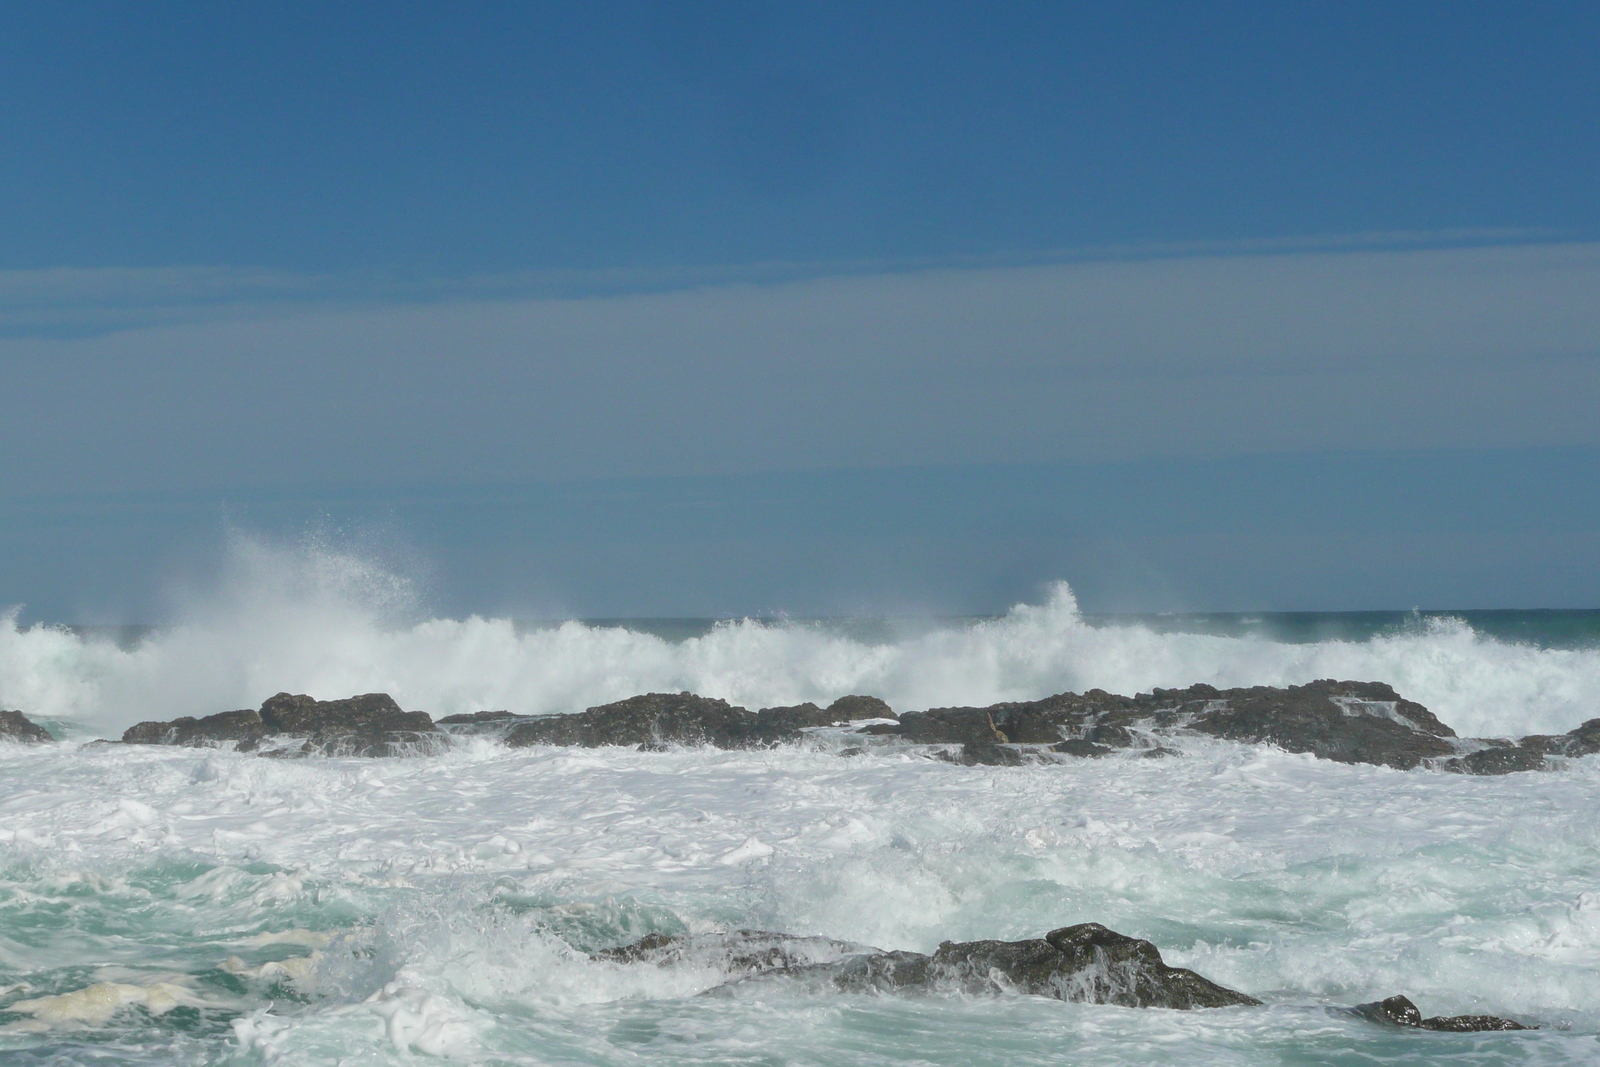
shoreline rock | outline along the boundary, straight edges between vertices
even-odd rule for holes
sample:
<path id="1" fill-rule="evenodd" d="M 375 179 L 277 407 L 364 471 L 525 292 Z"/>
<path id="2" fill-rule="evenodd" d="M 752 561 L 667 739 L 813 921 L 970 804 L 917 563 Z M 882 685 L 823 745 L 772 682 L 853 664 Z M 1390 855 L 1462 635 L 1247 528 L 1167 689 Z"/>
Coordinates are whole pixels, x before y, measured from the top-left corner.
<path id="1" fill-rule="evenodd" d="M 52 742 L 56 739 L 49 731 L 35 723 L 20 711 L 12 710 L 0 710 L 0 739 L 29 744 Z"/>
<path id="2" fill-rule="evenodd" d="M 218 713 L 201 718 L 183 717 L 169 721 L 146 721 L 129 728 L 122 736 L 122 743 L 214 748 L 228 742 L 236 742 L 236 750 L 281 758 L 310 755 L 382 757 L 426 752 L 447 741 L 425 712 L 404 712 L 388 694 L 372 693 L 326 702 L 284 692 L 267 699 L 259 711 L 243 710 Z M 270 744 L 276 739 L 302 742 L 298 744 Z"/>
<path id="3" fill-rule="evenodd" d="M 983 707 L 939 707 L 899 714 L 877 697 L 849 694 L 822 708 L 813 703 L 750 710 L 694 693 L 647 693 L 573 713 L 524 717 L 502 710 L 452 715 L 435 722 L 424 712 L 405 712 L 385 693 L 328 701 L 280 692 L 255 710 L 138 723 L 123 734 L 123 743 L 198 746 L 233 744 L 241 751 L 280 756 L 315 754 L 378 756 L 424 754 L 449 744 L 452 736 L 483 735 L 513 748 L 541 745 L 583 747 L 627 746 L 651 751 L 679 745 L 751 750 L 801 742 L 812 729 L 855 725 L 862 742 L 840 751 L 854 756 L 892 740 L 930 749 L 922 754 L 967 766 L 1018 766 L 1124 754 L 1151 758 L 1177 755 L 1170 744 L 1187 735 L 1271 746 L 1336 762 L 1485 776 L 1550 769 L 1555 761 L 1600 753 L 1600 717 L 1562 735 L 1533 735 L 1516 740 L 1461 738 L 1422 705 L 1403 698 L 1385 683 L 1321 680 L 1298 686 L 1220 689 L 1204 684 L 1124 696 L 1096 689 Z"/>
<path id="4" fill-rule="evenodd" d="M 1130 697 L 1094 690 L 980 707 L 943 707 L 903 713 L 897 722 L 870 725 L 859 732 L 880 737 L 896 737 L 913 744 L 959 746 L 949 760 L 968 765 L 1004 766 L 1046 761 L 1045 751 L 1072 757 L 1099 758 L 1121 749 L 1153 757 L 1173 754 L 1161 741 L 1189 734 L 1275 747 L 1337 762 L 1409 769 L 1424 767 L 1452 773 L 1494 775 L 1549 768 L 1548 756 L 1574 757 L 1600 752 L 1600 719 L 1593 719 L 1565 735 L 1532 736 L 1517 740 L 1460 738 L 1423 705 L 1404 699 L 1386 683 L 1321 680 L 1298 686 L 1220 689 L 1201 683 L 1181 690 L 1160 688 Z"/>
<path id="5" fill-rule="evenodd" d="M 540 745 L 584 747 L 630 746 L 651 749 L 675 745 L 708 745 L 724 749 L 762 748 L 800 740 L 804 729 L 864 719 L 893 716 L 887 704 L 874 697 L 844 696 L 825 709 L 811 703 L 750 711 L 720 699 L 684 693 L 648 693 L 573 713 L 521 719 L 505 733 L 504 743 L 513 748 Z"/>

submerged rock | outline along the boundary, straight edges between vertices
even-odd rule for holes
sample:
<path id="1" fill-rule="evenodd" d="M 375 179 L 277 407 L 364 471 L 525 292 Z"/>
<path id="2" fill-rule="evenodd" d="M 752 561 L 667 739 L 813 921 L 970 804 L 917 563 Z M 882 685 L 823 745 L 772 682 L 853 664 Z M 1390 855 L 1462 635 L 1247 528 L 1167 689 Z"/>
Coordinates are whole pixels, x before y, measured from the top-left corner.
<path id="1" fill-rule="evenodd" d="M 1446 1032 L 1513 1031 L 1536 1029 L 1507 1019 L 1488 1015 L 1471 1015 L 1425 1018 L 1413 1002 L 1404 995 L 1396 995 L 1382 1001 L 1359 1005 L 1354 1010 L 1357 1014 L 1374 1021 L 1405 1027 Z"/>
<path id="2" fill-rule="evenodd" d="M 28 719 L 22 712 L 13 710 L 0 710 L 0 740 L 8 740 L 26 743 L 39 743 L 53 741 L 53 737 L 47 730 Z"/>
<path id="3" fill-rule="evenodd" d="M 659 966 L 684 965 L 710 966 L 737 977 L 805 969 L 836 962 L 871 949 L 857 944 L 818 937 L 806 937 L 763 931 L 741 930 L 728 933 L 685 935 L 650 934 L 631 944 L 594 953 L 591 958 L 624 964 L 647 963 Z"/>
<path id="4" fill-rule="evenodd" d="M 702 936 L 650 935 L 632 945 L 595 954 L 594 958 L 627 963 L 720 963 L 735 979 L 783 974 L 817 980 L 844 991 L 924 992 L 945 991 L 972 994 L 1022 993 L 1064 1000 L 1127 1006 L 1186 1009 L 1257 1005 L 1256 999 L 1213 983 L 1193 971 L 1168 966 L 1152 943 L 1117 933 L 1095 922 L 1054 930 L 1042 938 L 1013 942 L 994 940 L 941 944 L 933 954 L 866 949 L 843 942 L 754 931 Z"/>
<path id="5" fill-rule="evenodd" d="M 426 752 L 444 739 L 425 712 L 406 712 L 386 693 L 365 694 L 340 700 L 318 701 L 309 696 L 280 693 L 266 700 L 259 711 L 245 710 L 219 713 L 201 718 L 183 717 L 167 722 L 146 721 L 129 728 L 122 737 L 123 743 L 212 747 L 235 741 L 237 750 L 282 757 L 318 754 L 344 756 L 389 756 Z M 268 745 L 276 737 L 300 744 Z"/>
<path id="6" fill-rule="evenodd" d="M 672 745 L 707 745 L 727 749 L 764 747 L 799 740 L 805 728 L 833 725 L 855 716 L 876 718 L 891 714 L 886 704 L 874 697 L 845 696 L 824 710 L 813 703 L 764 709 L 754 713 L 720 699 L 685 692 L 674 694 L 650 693 L 591 708 L 579 713 L 535 717 L 517 722 L 505 735 L 505 743 L 513 748 L 534 745 L 564 745 L 584 747 L 641 746 L 650 751 Z"/>

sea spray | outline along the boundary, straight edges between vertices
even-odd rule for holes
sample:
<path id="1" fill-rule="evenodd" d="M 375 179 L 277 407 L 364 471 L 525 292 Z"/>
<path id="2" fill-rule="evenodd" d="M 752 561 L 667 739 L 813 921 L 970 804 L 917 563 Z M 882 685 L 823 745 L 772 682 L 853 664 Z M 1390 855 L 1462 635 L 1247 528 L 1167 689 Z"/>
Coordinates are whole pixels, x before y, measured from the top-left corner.
<path id="1" fill-rule="evenodd" d="M 931 624 L 872 641 L 821 623 L 732 620 L 676 642 L 630 628 L 569 622 L 529 629 L 508 618 L 435 618 L 422 611 L 408 582 L 367 558 L 318 544 L 288 548 L 240 537 L 233 545 L 224 577 L 206 596 L 191 598 L 175 621 L 146 635 L 133 647 L 44 625 L 20 626 L 15 613 L 0 618 L 0 707 L 16 707 L 38 718 L 75 721 L 82 733 L 114 733 L 137 721 L 252 707 L 283 690 L 327 698 L 388 691 L 404 706 L 438 716 L 498 707 L 529 715 L 572 711 L 644 692 L 689 690 L 753 708 L 812 700 L 824 704 L 845 693 L 876 693 L 901 710 L 1021 699 L 1095 687 L 1125 693 L 1204 682 L 1220 686 L 1297 684 L 1320 678 L 1385 681 L 1466 735 L 1498 736 L 1567 730 L 1600 713 L 1600 648 L 1545 648 L 1486 637 L 1458 619 L 1428 618 L 1402 631 L 1361 639 L 1287 643 L 1266 638 L 1166 632 L 1138 624 L 1086 622 L 1068 585 L 1057 582 L 1039 604 L 1019 604 L 999 618 Z"/>

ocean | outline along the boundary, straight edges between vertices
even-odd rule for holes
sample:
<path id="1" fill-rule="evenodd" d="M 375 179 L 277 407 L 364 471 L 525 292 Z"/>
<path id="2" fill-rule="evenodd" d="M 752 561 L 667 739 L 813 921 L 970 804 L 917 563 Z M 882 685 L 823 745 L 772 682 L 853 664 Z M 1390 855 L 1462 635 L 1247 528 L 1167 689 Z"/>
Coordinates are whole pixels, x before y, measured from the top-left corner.
<path id="1" fill-rule="evenodd" d="M 1336 763 L 1258 746 L 1191 737 L 1168 759 L 1109 758 L 1012 767 L 963 766 L 888 747 L 841 759 L 842 730 L 766 751 L 505 748 L 479 737 L 429 757 L 268 759 L 224 750 L 94 745 L 139 720 L 253 707 L 280 690 L 330 698 L 380 690 L 435 716 L 484 710 L 556 714 L 648 691 L 691 691 L 753 708 L 873 693 L 900 710 L 1034 698 L 1066 690 L 1295 684 L 1320 678 L 1385 681 L 1469 737 L 1563 732 L 1600 715 L 1600 612 L 1438 612 L 1103 616 L 1082 614 L 1066 584 L 994 618 L 530 621 L 432 617 L 403 580 L 355 556 L 262 554 L 155 628 L 78 630 L 0 620 L 0 707 L 20 709 L 64 739 L 49 745 L 0 744 L 0 1064 L 10 1065 L 197 1064 L 1045 1064 L 1600 1063 L 1600 756 L 1547 771 L 1481 777 Z M 1154 942 L 1167 960 L 1264 1001 L 1263 1007 L 1181 1011 L 1070 1003 L 1025 995 L 849 994 L 786 981 L 732 983 L 715 958 L 658 968 L 590 956 L 645 935 L 764 929 L 927 953 L 944 940 L 1020 939 L 1088 920 Z M 1380 1026 L 1343 1009 L 1404 992 L 1428 1014 L 1496 1013 L 1539 1027 L 1514 1033 L 1435 1033 Z"/>

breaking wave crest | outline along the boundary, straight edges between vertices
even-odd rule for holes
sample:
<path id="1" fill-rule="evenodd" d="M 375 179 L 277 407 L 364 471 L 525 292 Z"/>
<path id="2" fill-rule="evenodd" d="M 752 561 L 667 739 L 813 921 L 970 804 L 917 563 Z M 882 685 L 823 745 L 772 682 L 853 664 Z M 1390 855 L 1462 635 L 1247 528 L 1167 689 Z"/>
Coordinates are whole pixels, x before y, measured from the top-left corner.
<path id="1" fill-rule="evenodd" d="M 1285 643 L 1264 638 L 1157 632 L 1143 625 L 1086 623 L 1067 584 L 1055 584 L 1040 604 L 1019 604 L 999 618 L 908 629 L 901 637 L 870 642 L 815 623 L 723 622 L 704 635 L 676 642 L 627 628 L 570 622 L 531 630 L 503 617 L 427 618 L 406 580 L 367 558 L 320 545 L 289 548 L 239 538 L 218 587 L 132 647 L 45 625 L 19 626 L 16 612 L 0 617 L 0 706 L 98 731 L 116 731 L 138 720 L 252 707 L 281 689 L 327 698 L 369 691 L 389 691 L 405 706 L 439 715 L 498 708 L 534 714 L 569 711 L 642 692 L 690 690 L 752 707 L 831 699 L 852 691 L 881 695 L 898 709 L 1022 699 L 1096 687 L 1127 694 L 1156 686 L 1294 684 L 1324 677 L 1384 681 L 1429 707 L 1463 734 L 1488 736 L 1564 731 L 1600 713 L 1600 649 L 1545 649 L 1486 637 L 1458 619 L 1428 619 L 1407 632 L 1356 640 Z"/>

